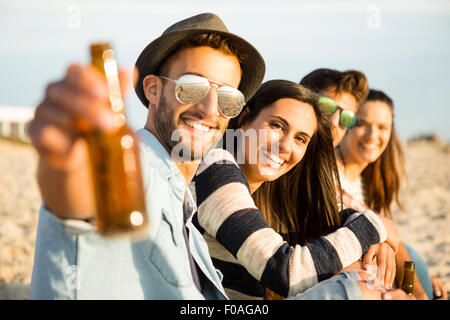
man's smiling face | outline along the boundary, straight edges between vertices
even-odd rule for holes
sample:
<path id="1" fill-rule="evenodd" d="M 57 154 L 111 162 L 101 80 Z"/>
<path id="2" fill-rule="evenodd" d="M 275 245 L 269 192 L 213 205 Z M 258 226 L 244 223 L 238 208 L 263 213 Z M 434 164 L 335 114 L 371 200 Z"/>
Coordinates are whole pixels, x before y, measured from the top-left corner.
<path id="1" fill-rule="evenodd" d="M 187 151 L 190 155 L 183 154 L 183 160 L 195 160 L 200 158 L 209 151 L 222 136 L 230 120 L 221 115 L 218 109 L 217 89 L 212 87 L 206 97 L 196 104 L 181 104 L 175 97 L 175 83 L 162 79 L 163 85 L 160 101 L 156 107 L 155 120 L 154 126 L 161 142 L 171 152 L 175 146 L 181 144 L 182 150 Z M 194 74 L 236 88 L 240 85 L 241 74 L 241 68 L 238 60 L 234 55 L 226 54 L 219 50 L 210 47 L 203 46 L 182 49 L 171 58 L 172 63 L 166 77 L 176 80 L 185 74 Z"/>

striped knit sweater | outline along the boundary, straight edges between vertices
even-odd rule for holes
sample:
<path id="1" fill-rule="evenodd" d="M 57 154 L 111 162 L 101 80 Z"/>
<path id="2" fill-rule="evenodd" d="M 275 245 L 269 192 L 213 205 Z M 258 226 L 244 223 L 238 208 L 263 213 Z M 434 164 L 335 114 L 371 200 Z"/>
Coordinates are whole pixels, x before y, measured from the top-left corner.
<path id="1" fill-rule="evenodd" d="M 386 240 L 386 232 L 382 223 L 372 211 L 352 214 L 352 221 L 331 234 L 312 241 L 303 246 L 290 246 L 281 236 L 268 226 L 261 213 L 254 204 L 246 178 L 230 153 L 222 149 L 213 149 L 204 158 L 190 186 L 197 203 L 197 211 L 193 217 L 193 221 L 206 240 L 214 265 L 224 274 L 223 285 L 231 299 L 256 299 L 264 297 L 264 286 L 285 297 L 300 293 L 335 274 L 343 268 L 358 260 L 372 244 Z"/>

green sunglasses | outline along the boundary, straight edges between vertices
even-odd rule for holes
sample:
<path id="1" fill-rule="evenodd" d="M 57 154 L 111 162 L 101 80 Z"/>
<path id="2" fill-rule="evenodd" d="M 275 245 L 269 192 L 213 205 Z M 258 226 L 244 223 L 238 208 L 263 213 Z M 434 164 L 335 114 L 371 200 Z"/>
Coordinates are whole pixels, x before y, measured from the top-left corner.
<path id="1" fill-rule="evenodd" d="M 323 96 L 319 98 L 319 102 L 326 113 L 330 115 L 334 114 L 338 109 L 340 110 L 339 121 L 339 122 L 340 127 L 347 130 L 352 128 L 356 125 L 357 121 L 356 115 L 352 112 L 347 110 L 345 110 L 341 107 L 338 106 L 334 100 L 328 97 L 324 96 Z"/>

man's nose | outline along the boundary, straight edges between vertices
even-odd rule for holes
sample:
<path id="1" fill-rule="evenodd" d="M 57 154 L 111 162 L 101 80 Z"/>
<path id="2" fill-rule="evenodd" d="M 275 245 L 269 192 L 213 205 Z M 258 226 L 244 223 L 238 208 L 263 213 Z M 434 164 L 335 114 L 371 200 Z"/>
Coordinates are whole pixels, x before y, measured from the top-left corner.
<path id="1" fill-rule="evenodd" d="M 337 110 L 332 116 L 331 114 L 330 120 L 330 124 L 332 128 L 340 127 L 339 126 L 340 110 Z"/>
<path id="2" fill-rule="evenodd" d="M 215 86 L 211 86 L 211 87 L 208 93 L 203 100 L 198 103 L 197 102 L 196 108 L 199 112 L 204 118 L 214 118 L 220 116 L 220 113 L 218 107 L 218 100 L 217 89 Z"/>

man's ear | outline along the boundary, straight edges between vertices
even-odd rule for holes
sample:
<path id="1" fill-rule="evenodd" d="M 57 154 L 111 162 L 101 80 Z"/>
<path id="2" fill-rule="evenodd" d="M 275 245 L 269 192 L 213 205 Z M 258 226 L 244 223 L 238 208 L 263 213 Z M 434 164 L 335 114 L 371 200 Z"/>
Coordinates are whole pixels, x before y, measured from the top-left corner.
<path id="1" fill-rule="evenodd" d="M 146 98 L 147 98 L 152 106 L 157 106 L 159 102 L 159 100 L 161 96 L 162 87 L 162 83 L 161 79 L 157 76 L 152 74 L 146 76 L 143 80 L 143 87 Z"/>

